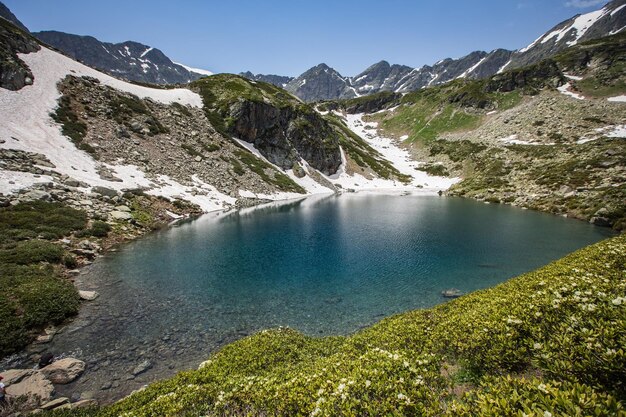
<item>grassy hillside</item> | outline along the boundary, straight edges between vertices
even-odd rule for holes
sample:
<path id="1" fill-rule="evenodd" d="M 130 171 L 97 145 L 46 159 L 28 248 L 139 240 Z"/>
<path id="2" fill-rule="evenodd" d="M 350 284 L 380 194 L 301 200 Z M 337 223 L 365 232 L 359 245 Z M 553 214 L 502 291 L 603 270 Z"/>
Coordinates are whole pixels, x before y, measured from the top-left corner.
<path id="1" fill-rule="evenodd" d="M 476 292 L 428 310 L 416 310 L 385 319 L 372 327 L 348 337 L 310 338 L 285 328 L 265 331 L 231 344 L 215 354 L 196 371 L 184 372 L 172 379 L 154 384 L 114 405 L 98 409 L 57 411 L 55 416 L 270 415 L 298 416 L 323 415 L 534 416 L 610 416 L 623 415 L 626 396 L 626 283 L 623 276 L 626 265 L 626 236 L 620 236 L 583 249 L 545 267 L 510 280 L 494 288 Z"/>

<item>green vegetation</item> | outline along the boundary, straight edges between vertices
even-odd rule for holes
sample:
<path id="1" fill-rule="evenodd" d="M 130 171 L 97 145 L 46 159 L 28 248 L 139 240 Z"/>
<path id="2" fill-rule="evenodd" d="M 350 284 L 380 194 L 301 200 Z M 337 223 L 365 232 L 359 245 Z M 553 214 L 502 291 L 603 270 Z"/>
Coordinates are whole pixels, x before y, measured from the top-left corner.
<path id="1" fill-rule="evenodd" d="M 416 168 L 417 170 L 425 172 L 430 175 L 433 176 L 449 177 L 450 173 L 447 169 L 443 164 L 423 164 Z"/>
<path id="2" fill-rule="evenodd" d="M 259 81 L 251 81 L 241 76 L 230 74 L 216 74 L 196 81 L 190 84 L 191 88 L 198 92 L 203 100 L 205 114 L 214 128 L 225 137 L 231 137 L 229 130 L 234 120 L 230 119 L 230 123 L 226 123 L 231 105 L 239 101 L 248 101 L 258 103 L 266 103 L 279 109 L 289 106 L 296 106 L 300 104 L 298 100 L 285 91 L 271 84 Z"/>
<path id="3" fill-rule="evenodd" d="M 458 169 L 472 168 L 464 180 L 450 188 L 452 194 L 470 197 L 480 197 L 495 202 L 512 202 L 518 193 L 518 187 L 522 187 L 521 194 L 528 194 L 524 189 L 532 186 L 546 190 L 541 196 L 537 196 L 528 207 L 557 214 L 564 214 L 583 219 L 591 219 L 598 210 L 605 209 L 604 216 L 615 230 L 623 230 L 626 226 L 626 184 L 623 184 L 623 171 L 609 168 L 626 166 L 626 144 L 622 139 L 604 138 L 583 144 L 543 145 L 510 145 L 504 148 L 489 148 L 484 145 L 468 141 L 449 142 L 442 140 L 436 141 L 431 148 L 431 155 L 445 154 L 456 163 Z M 517 186 L 510 182 L 512 175 L 516 178 L 515 182 Z M 565 187 L 566 192 L 558 191 Z"/>
<path id="4" fill-rule="evenodd" d="M 0 332 L 3 336 L 0 340 L 0 357 L 15 352 L 30 342 L 35 332 L 47 324 L 59 322 L 78 312 L 79 300 L 78 295 L 72 283 L 60 276 L 56 265 L 63 264 L 71 266 L 75 259 L 64 251 L 60 245 L 51 241 L 85 229 L 87 220 L 84 212 L 65 207 L 57 203 L 31 202 L 0 209 Z"/>
<path id="5" fill-rule="evenodd" d="M 202 157 L 203 155 L 192 147 L 191 145 L 186 144 L 182 143 L 184 144 L 181 144 L 181 148 L 187 152 L 190 156 L 194 157 L 198 156 Z"/>
<path id="6" fill-rule="evenodd" d="M 180 113 L 186 116 L 191 117 L 192 115 L 191 111 L 185 106 L 181 105 L 180 103 L 174 102 L 170 105 L 170 106 Z"/>
<path id="7" fill-rule="evenodd" d="M 38 238 L 51 240 L 58 239 L 75 231 L 84 229 L 87 223 L 87 217 L 84 212 L 69 208 L 57 203 L 48 203 L 40 201 L 22 203 L 15 206 L 0 208 L 0 245 L 27 239 Z"/>
<path id="8" fill-rule="evenodd" d="M 56 416 L 258 415 L 301 416 L 362 415 L 493 416 L 572 416 L 577 415 L 608 416 L 623 415 L 626 395 L 626 283 L 622 277 L 626 262 L 626 236 L 620 236 L 583 249 L 545 267 L 510 280 L 493 288 L 476 292 L 428 310 L 416 310 L 388 318 L 350 337 L 310 338 L 288 329 L 267 330 L 231 344 L 215 354 L 196 371 L 184 372 L 172 379 L 156 383 L 111 406 L 100 409 L 57 411 Z"/>

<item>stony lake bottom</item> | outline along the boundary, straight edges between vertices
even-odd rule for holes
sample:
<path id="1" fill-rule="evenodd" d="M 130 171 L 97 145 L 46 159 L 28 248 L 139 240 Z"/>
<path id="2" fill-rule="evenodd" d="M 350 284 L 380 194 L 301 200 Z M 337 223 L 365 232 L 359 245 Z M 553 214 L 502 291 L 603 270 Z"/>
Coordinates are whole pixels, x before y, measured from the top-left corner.
<path id="1" fill-rule="evenodd" d="M 87 372 L 74 383 L 57 388 L 60 395 L 113 401 L 148 383 L 197 366 L 221 346 L 267 327 L 289 326 L 313 337 L 352 333 L 389 315 L 417 308 L 427 308 L 445 301 L 440 292 L 453 287 L 465 292 L 493 286 L 509 278 L 542 266 L 572 251 L 612 235 L 610 231 L 579 221 L 502 205 L 490 205 L 464 199 L 414 195 L 344 194 L 276 203 L 238 211 L 214 213 L 180 223 L 123 246 L 83 270 L 77 281 L 81 288 L 98 290 L 100 298 L 84 305 L 78 317 L 64 327 L 50 344 L 37 347 L 61 356 L 74 356 L 87 362 Z"/>

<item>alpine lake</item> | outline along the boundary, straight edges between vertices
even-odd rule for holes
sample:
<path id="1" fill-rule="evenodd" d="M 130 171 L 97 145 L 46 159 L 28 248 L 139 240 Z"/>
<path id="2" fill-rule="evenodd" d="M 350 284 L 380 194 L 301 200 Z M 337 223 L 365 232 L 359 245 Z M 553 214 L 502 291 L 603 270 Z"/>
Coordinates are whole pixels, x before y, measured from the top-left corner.
<path id="1" fill-rule="evenodd" d="M 85 374 L 72 384 L 57 387 L 58 395 L 96 399 L 106 403 L 120 398 L 149 383 L 197 366 L 222 346 L 268 327 L 288 326 L 311 336 L 347 335 L 389 316 L 412 309 L 427 308 L 446 301 L 441 292 L 453 288 L 465 293 L 496 285 L 503 281 L 546 264 L 580 248 L 612 235 L 611 231 L 584 222 L 497 204 L 485 204 L 466 199 L 416 195 L 359 193 L 305 198 L 228 212 L 211 213 L 194 220 L 184 221 L 111 251 L 83 270 L 77 278 L 79 288 L 99 291 L 100 297 L 84 304 L 78 317 L 63 327 L 50 344 L 30 347 L 60 356 L 71 356 L 88 362 Z"/>

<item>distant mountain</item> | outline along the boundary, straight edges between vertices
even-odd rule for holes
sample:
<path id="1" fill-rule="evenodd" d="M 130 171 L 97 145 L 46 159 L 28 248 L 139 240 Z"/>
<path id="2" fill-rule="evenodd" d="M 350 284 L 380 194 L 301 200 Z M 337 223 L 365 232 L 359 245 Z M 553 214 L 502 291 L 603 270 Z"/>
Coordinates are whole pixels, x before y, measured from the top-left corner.
<path id="1" fill-rule="evenodd" d="M 267 75 L 261 74 L 254 74 L 249 71 L 238 74 L 248 79 L 255 81 L 260 81 L 267 82 L 282 88 L 285 88 L 290 81 L 293 80 L 293 77 L 276 75 L 271 74 Z"/>
<path id="2" fill-rule="evenodd" d="M 0 17 L 1 17 L 7 20 L 26 32 L 29 32 L 25 25 L 22 24 L 22 23 L 1 1 L 0 3 Z"/>
<path id="3" fill-rule="evenodd" d="M 87 65 L 105 72 L 117 77 L 133 81 L 160 84 L 168 84 L 185 83 L 196 80 L 206 75 L 199 70 L 195 70 L 173 62 L 160 50 L 137 42 L 129 41 L 117 44 L 102 42 L 92 36 L 82 36 L 54 31 L 43 31 L 32 34 L 45 43 L 54 47 L 71 57 Z"/>
<path id="4" fill-rule="evenodd" d="M 417 68 L 380 61 L 354 77 L 345 77 L 323 63 L 310 69 L 285 85 L 283 80 L 290 77 L 255 75 L 248 73 L 240 74 L 248 78 L 264 80 L 284 88 L 305 101 L 345 99 L 386 91 L 403 93 L 430 86 L 442 84 L 458 78 L 481 79 L 489 77 L 502 71 L 521 67 L 538 62 L 582 41 L 598 38 L 617 33 L 626 28 L 626 0 L 614 0 L 599 10 L 582 15 L 577 15 L 557 25 L 526 47 L 517 51 L 498 49 L 490 52 L 476 51 L 457 59 L 448 58 L 438 62 L 431 66 L 427 65 Z"/>
<path id="5" fill-rule="evenodd" d="M 316 101 L 329 97 L 340 98 L 353 98 L 359 95 L 350 84 L 349 79 L 345 78 L 334 69 L 323 63 L 308 70 L 298 77 L 290 81 L 285 87 L 286 90 L 307 102 Z"/>

